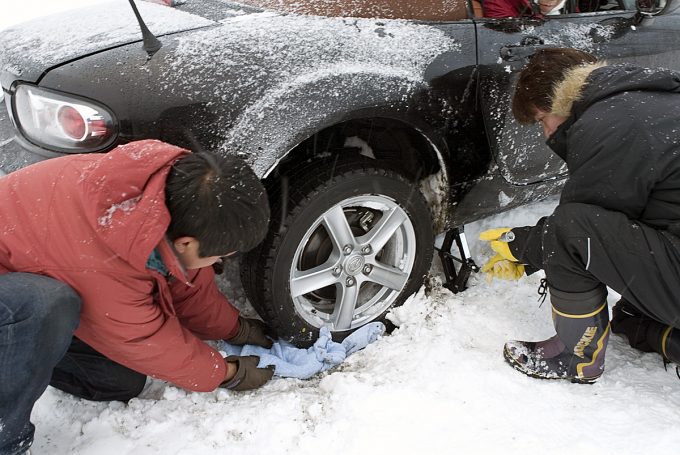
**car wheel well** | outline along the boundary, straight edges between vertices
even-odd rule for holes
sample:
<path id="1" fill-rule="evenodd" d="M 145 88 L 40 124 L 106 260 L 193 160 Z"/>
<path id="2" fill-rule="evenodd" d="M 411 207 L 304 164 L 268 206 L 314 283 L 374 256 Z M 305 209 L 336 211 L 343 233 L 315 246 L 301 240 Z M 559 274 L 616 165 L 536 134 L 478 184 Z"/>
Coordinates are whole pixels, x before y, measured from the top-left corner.
<path id="1" fill-rule="evenodd" d="M 387 118 L 361 118 L 347 121 L 331 126 L 314 134 L 292 149 L 280 163 L 270 177 L 274 176 L 279 177 L 288 175 L 301 165 L 320 159 L 344 158 L 352 153 L 376 160 L 401 174 L 412 182 L 416 182 L 441 170 L 440 162 L 434 147 L 422 133 L 412 126 L 401 121 Z"/>

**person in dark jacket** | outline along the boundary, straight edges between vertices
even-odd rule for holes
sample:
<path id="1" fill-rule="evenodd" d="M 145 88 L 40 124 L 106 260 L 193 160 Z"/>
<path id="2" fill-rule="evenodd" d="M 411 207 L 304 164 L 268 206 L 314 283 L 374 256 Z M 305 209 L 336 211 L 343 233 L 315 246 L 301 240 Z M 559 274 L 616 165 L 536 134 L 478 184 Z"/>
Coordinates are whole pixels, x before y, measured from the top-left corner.
<path id="1" fill-rule="evenodd" d="M 539 269 L 545 271 L 556 335 L 542 342 L 511 341 L 504 346 L 504 358 L 515 368 L 532 377 L 564 379 L 581 383 L 592 383 L 603 374 L 610 325 L 606 298 L 608 285 L 622 297 L 613 310 L 612 331 L 626 335 L 633 346 L 658 352 L 667 360 L 680 364 L 680 74 L 669 70 L 640 68 L 627 65 L 605 66 L 589 54 L 571 49 L 546 49 L 537 52 L 520 75 L 513 98 L 513 114 L 521 123 L 542 123 L 548 145 L 567 163 L 569 176 L 553 214 L 543 218 L 534 226 L 492 229 L 481 234 L 497 254 L 483 268 L 493 276 L 515 279 Z"/>
<path id="2" fill-rule="evenodd" d="M 0 455 L 23 454 L 32 444 L 34 427 L 29 418 L 34 404 L 49 384 L 76 396 L 96 401 L 129 400 L 141 393 L 148 375 L 193 391 L 209 391 L 222 387 L 240 391 L 260 387 L 272 377 L 273 371 L 258 367 L 258 357 L 225 357 L 202 340 L 226 340 L 231 344 L 271 346 L 262 321 L 242 317 L 217 288 L 212 265 L 234 252 L 251 250 L 262 240 L 268 228 L 269 208 L 264 187 L 249 166 L 238 158 L 196 153 L 152 139 L 123 145 L 105 154 L 71 155 L 38 163 L 0 178 L 0 317 Z"/>

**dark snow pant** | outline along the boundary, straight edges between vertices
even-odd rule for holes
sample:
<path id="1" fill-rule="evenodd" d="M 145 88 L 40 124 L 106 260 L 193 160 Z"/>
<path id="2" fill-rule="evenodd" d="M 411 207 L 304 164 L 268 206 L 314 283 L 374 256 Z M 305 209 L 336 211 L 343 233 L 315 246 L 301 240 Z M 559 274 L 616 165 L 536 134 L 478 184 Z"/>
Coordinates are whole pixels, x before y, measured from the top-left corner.
<path id="1" fill-rule="evenodd" d="M 127 400 L 138 394 L 144 386 L 145 377 L 103 357 L 91 348 L 73 337 L 73 332 L 78 327 L 81 303 L 79 296 L 68 286 L 56 280 L 44 276 L 25 273 L 7 273 L 0 276 L 0 455 L 12 455 L 24 453 L 33 442 L 34 427 L 29 419 L 34 404 L 50 383 L 56 387 L 84 398 L 99 400 L 108 399 Z"/>
<path id="2" fill-rule="evenodd" d="M 145 385 L 146 376 L 117 363 L 109 359 L 74 336 L 70 346 L 66 353 L 53 370 L 50 385 L 63 391 L 81 398 L 94 401 L 128 401 L 140 394 Z"/>
<path id="3" fill-rule="evenodd" d="M 520 228 L 516 240 L 525 244 L 511 245 L 513 252 L 520 252 L 522 260 L 535 269 L 544 269 L 550 287 L 561 291 L 577 293 L 590 291 L 605 284 L 621 294 L 624 299 L 646 316 L 667 325 L 680 328 L 680 238 L 628 218 L 622 213 L 608 210 L 593 205 L 570 203 L 558 206 L 552 215 L 543 219 L 537 228 L 532 229 Z"/>

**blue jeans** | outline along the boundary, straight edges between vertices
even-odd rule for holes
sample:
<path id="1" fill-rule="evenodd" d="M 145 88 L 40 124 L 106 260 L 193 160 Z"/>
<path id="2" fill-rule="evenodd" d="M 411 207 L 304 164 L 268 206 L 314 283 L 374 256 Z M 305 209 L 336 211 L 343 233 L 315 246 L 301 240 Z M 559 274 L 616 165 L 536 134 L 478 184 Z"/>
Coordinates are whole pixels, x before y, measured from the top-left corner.
<path id="1" fill-rule="evenodd" d="M 33 442 L 34 427 L 30 420 L 30 414 L 35 403 L 48 386 L 54 368 L 63 356 L 71 343 L 74 330 L 78 327 L 81 302 L 79 296 L 68 286 L 61 282 L 45 276 L 26 273 L 7 273 L 0 276 L 0 455 L 12 455 L 24 453 Z"/>

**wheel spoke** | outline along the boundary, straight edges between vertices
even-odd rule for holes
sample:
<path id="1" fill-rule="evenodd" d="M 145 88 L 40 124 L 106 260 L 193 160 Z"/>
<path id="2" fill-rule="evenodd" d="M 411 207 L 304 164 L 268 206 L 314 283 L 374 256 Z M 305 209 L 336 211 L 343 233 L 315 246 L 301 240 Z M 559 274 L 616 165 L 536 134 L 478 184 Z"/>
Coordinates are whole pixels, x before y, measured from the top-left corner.
<path id="1" fill-rule="evenodd" d="M 362 243 L 368 243 L 375 253 L 381 250 L 402 224 L 408 219 L 406 213 L 398 206 L 384 213 L 378 224 L 373 227 L 369 233 L 362 237 Z M 365 239 L 369 239 L 367 241 L 363 241 Z"/>
<path id="2" fill-rule="evenodd" d="M 355 241 L 354 236 L 348 223 L 343 208 L 340 206 L 336 206 L 327 212 L 323 217 L 325 227 L 329 235 L 338 251 L 341 251 L 345 245 L 354 245 Z"/>
<path id="3" fill-rule="evenodd" d="M 365 279 L 376 283 L 394 290 L 400 291 L 404 286 L 409 277 L 409 273 L 388 265 L 380 263 L 375 263 L 369 275 Z"/>
<path id="4" fill-rule="evenodd" d="M 290 283 L 291 289 L 291 294 L 293 298 L 303 295 L 336 283 L 338 282 L 338 278 L 333 273 L 333 264 L 327 261 L 326 263 L 311 269 L 303 271 L 296 271 Z"/>
<path id="5" fill-rule="evenodd" d="M 337 297 L 335 307 L 331 319 L 335 330 L 348 330 L 350 329 L 358 299 L 360 284 L 358 281 L 354 286 L 346 286 L 341 283 L 338 287 Z"/>

